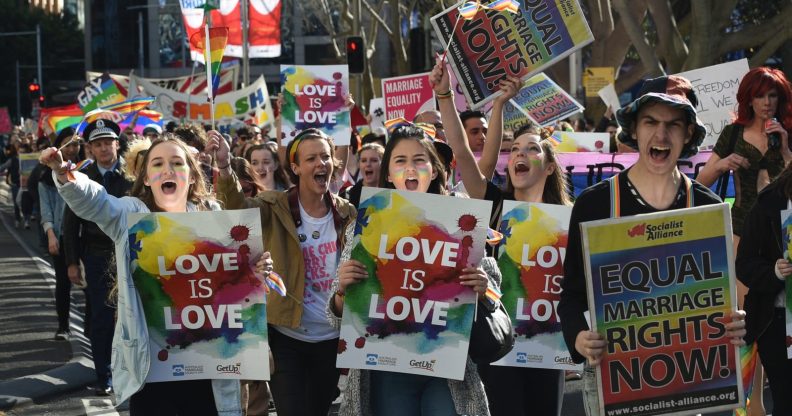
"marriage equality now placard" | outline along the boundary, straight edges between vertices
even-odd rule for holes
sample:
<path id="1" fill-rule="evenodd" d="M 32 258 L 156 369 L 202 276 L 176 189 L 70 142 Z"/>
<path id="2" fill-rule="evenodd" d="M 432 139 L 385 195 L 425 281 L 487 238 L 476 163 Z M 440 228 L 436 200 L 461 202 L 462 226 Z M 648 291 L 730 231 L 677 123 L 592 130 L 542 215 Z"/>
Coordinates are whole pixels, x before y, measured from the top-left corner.
<path id="1" fill-rule="evenodd" d="M 381 79 L 382 89 L 385 102 L 385 112 L 386 120 L 389 120 L 401 117 L 407 120 L 413 120 L 415 116 L 425 111 L 436 109 L 434 92 L 429 82 L 429 73 L 421 73 L 391 78 Z"/>
<path id="2" fill-rule="evenodd" d="M 443 45 L 449 45 L 447 57 L 472 109 L 478 109 L 499 94 L 499 81 L 507 76 L 514 76 L 526 80 L 594 40 L 577 0 L 519 0 L 517 12 L 480 9 L 470 20 L 461 17 L 458 8 L 464 1 L 432 17 L 431 21 L 435 31 Z"/>
<path id="3" fill-rule="evenodd" d="M 255 273 L 256 264 L 264 253 L 258 209 L 193 212 L 185 213 L 134 213 L 128 215 L 128 233 L 130 245 L 131 275 L 137 288 L 144 311 L 150 339 L 151 366 L 147 382 L 205 379 L 240 379 L 267 380 L 269 376 L 265 290 L 264 278 Z"/>
<path id="4" fill-rule="evenodd" d="M 732 311 L 737 309 L 729 205 L 723 204 L 581 223 L 592 330 L 605 336 L 607 347 L 597 371 L 601 414 L 657 415 L 662 414 L 685 415 L 738 408 L 744 401 L 738 347 L 730 344 L 725 327 Z"/>
<path id="5" fill-rule="evenodd" d="M 492 202 L 413 192 L 363 187 L 351 257 L 364 264 L 370 277 L 347 287 L 341 327 L 337 361 L 338 368 L 357 368 L 425 375 L 459 380 L 463 379 L 477 296 L 469 287 L 460 284 L 461 271 L 468 266 L 477 267 L 485 252 L 485 243 Z"/>
<path id="6" fill-rule="evenodd" d="M 515 345 L 511 352 L 492 365 L 557 369 L 580 369 L 572 361 L 564 341 L 557 309 L 560 298 L 563 275 L 563 262 L 566 250 L 569 218 L 572 210 L 569 206 L 513 201 L 504 201 L 500 228 L 503 238 L 499 247 L 498 264 L 502 274 L 501 299 L 512 321 L 516 336 Z"/>
<path id="7" fill-rule="evenodd" d="M 283 99 L 283 106 L 281 110 L 281 115 L 284 145 L 289 142 L 304 129 L 311 128 L 316 128 L 331 136 L 336 145 L 348 145 L 350 141 L 351 129 L 351 116 L 345 100 L 349 90 L 349 80 L 348 69 L 346 65 L 281 65 L 281 79 Z"/>

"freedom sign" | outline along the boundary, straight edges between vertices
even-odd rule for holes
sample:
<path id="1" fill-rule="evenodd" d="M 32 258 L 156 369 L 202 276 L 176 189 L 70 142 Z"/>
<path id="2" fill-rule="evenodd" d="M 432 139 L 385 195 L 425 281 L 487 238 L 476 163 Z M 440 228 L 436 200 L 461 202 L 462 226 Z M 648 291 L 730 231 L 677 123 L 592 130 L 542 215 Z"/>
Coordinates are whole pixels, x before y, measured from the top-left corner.
<path id="1" fill-rule="evenodd" d="M 485 254 L 485 246 L 491 202 L 423 193 L 363 187 L 351 257 L 364 264 L 370 274 L 368 278 L 346 288 L 337 360 L 338 368 L 355 368 L 415 374 L 462 380 L 465 372 L 471 328 L 476 309 L 477 295 L 469 287 L 461 285 L 459 279 L 462 270 L 470 265 L 477 266 Z"/>
<path id="2" fill-rule="evenodd" d="M 566 250 L 569 220 L 571 213 L 571 206 L 513 201 L 503 201 L 503 212 L 500 229 L 504 236 L 499 247 L 498 264 L 502 274 L 501 299 L 512 321 L 516 336 L 514 349 L 492 365 L 573 370 L 583 368 L 574 364 L 565 344 L 557 311 L 557 306 L 560 300 L 563 265 Z"/>
<path id="3" fill-rule="evenodd" d="M 739 347 L 730 344 L 725 327 L 736 307 L 735 278 L 729 204 L 714 205 L 582 223 L 581 227 L 592 330 L 605 336 L 607 346 L 600 365 L 596 367 L 601 414 L 657 415 L 662 414 L 684 415 L 734 409 L 744 404 Z"/>
<path id="4" fill-rule="evenodd" d="M 382 79 L 382 87 L 385 103 L 386 120 L 402 117 L 411 122 L 416 115 L 428 110 L 436 110 L 434 92 L 429 82 L 429 73 L 422 73 L 392 78 Z"/>
<path id="5" fill-rule="evenodd" d="M 318 128 L 331 136 L 336 145 L 346 145 L 350 144 L 351 126 L 351 117 L 350 112 L 346 105 L 345 98 L 349 90 L 349 82 L 348 67 L 344 65 L 281 65 L 281 73 L 283 104 L 281 111 L 281 117 L 284 146 L 305 128 Z"/>
<path id="6" fill-rule="evenodd" d="M 731 124 L 737 111 L 738 103 L 736 97 L 738 88 L 743 76 L 749 71 L 747 59 L 739 60 L 684 72 L 677 74 L 690 80 L 698 100 L 697 115 L 707 128 L 707 133 L 701 147 L 705 149 L 712 149 L 725 126 Z"/>
<path id="7" fill-rule="evenodd" d="M 458 9 L 462 2 L 432 17 L 431 21 L 435 31 L 443 44 L 450 44 L 447 56 L 454 72 L 472 109 L 477 109 L 500 94 L 499 81 L 509 75 L 526 80 L 594 40 L 577 0 L 525 0 L 520 3 L 518 14 L 493 10 L 481 10 L 470 20 L 461 19 Z"/>
<path id="8" fill-rule="evenodd" d="M 528 79 L 520 90 L 510 101 L 527 116 L 537 124 L 543 127 L 551 125 L 573 114 L 583 111 L 583 106 L 548 77 L 543 72 Z"/>
<path id="9" fill-rule="evenodd" d="M 192 212 L 184 213 L 128 213 L 128 230 L 131 272 L 143 306 L 150 340 L 151 367 L 146 382 L 204 379 L 240 379 L 267 380 L 269 376 L 265 285 L 264 277 L 256 274 L 256 264 L 264 253 L 258 209 Z"/>

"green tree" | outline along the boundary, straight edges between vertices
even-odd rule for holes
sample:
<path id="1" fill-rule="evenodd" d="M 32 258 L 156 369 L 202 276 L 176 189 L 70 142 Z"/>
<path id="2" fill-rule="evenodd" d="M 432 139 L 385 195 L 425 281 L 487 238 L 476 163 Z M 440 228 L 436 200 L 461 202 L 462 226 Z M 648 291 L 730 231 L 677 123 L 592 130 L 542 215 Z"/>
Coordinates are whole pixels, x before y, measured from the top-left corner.
<path id="1" fill-rule="evenodd" d="M 50 105 L 52 95 L 57 92 L 55 88 L 58 81 L 84 79 L 84 65 L 73 61 L 83 59 L 84 33 L 79 29 L 76 17 L 72 15 L 47 13 L 40 9 L 25 5 L 20 7 L 16 0 L 0 0 L 0 10 L 4 10 L 0 18 L 0 33 L 28 31 L 35 31 L 36 23 L 41 25 L 41 38 L 44 92 L 47 99 L 44 105 Z M 20 115 L 16 113 L 16 62 L 23 66 L 20 70 L 21 115 L 28 117 L 31 107 L 27 86 L 37 76 L 36 67 L 36 35 L 2 37 L 3 62 L 0 66 L 0 106 L 8 106 L 12 116 L 17 119 Z"/>

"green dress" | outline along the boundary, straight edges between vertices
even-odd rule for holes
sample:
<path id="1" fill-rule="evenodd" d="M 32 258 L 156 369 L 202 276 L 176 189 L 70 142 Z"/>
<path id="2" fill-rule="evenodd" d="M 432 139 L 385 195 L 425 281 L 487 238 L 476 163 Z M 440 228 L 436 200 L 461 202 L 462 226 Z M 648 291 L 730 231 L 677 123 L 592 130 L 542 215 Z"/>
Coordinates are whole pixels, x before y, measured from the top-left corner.
<path id="1" fill-rule="evenodd" d="M 768 150 L 764 155 L 755 147 L 743 139 L 744 125 L 730 124 L 723 129 L 712 151 L 721 158 L 727 157 L 732 153 L 736 153 L 746 158 L 750 164 L 749 168 L 740 168 L 733 172 L 735 191 L 735 201 L 731 210 L 733 234 L 740 236 L 742 232 L 743 221 L 754 204 L 758 194 L 758 183 L 761 171 L 766 170 L 771 181 L 784 169 L 784 162 L 780 149 Z M 732 134 L 737 134 L 733 152 L 729 153 L 729 143 Z"/>

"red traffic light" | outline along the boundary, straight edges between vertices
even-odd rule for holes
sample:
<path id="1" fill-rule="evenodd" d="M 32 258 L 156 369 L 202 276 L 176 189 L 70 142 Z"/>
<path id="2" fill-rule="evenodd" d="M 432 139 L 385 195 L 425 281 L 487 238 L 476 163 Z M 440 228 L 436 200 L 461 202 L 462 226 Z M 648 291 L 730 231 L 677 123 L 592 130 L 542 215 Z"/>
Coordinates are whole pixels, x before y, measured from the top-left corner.
<path id="1" fill-rule="evenodd" d="M 347 62 L 350 73 L 362 73 L 365 65 L 364 61 L 365 57 L 363 42 L 363 38 L 359 36 L 352 36 L 347 38 L 346 45 Z"/>
<path id="2" fill-rule="evenodd" d="M 29 91 L 32 93 L 34 93 L 40 90 L 40 88 L 39 84 L 35 83 L 30 83 L 28 87 Z"/>
<path id="3" fill-rule="evenodd" d="M 45 101 L 45 97 L 43 96 L 39 96 L 39 102 L 43 103 Z"/>

